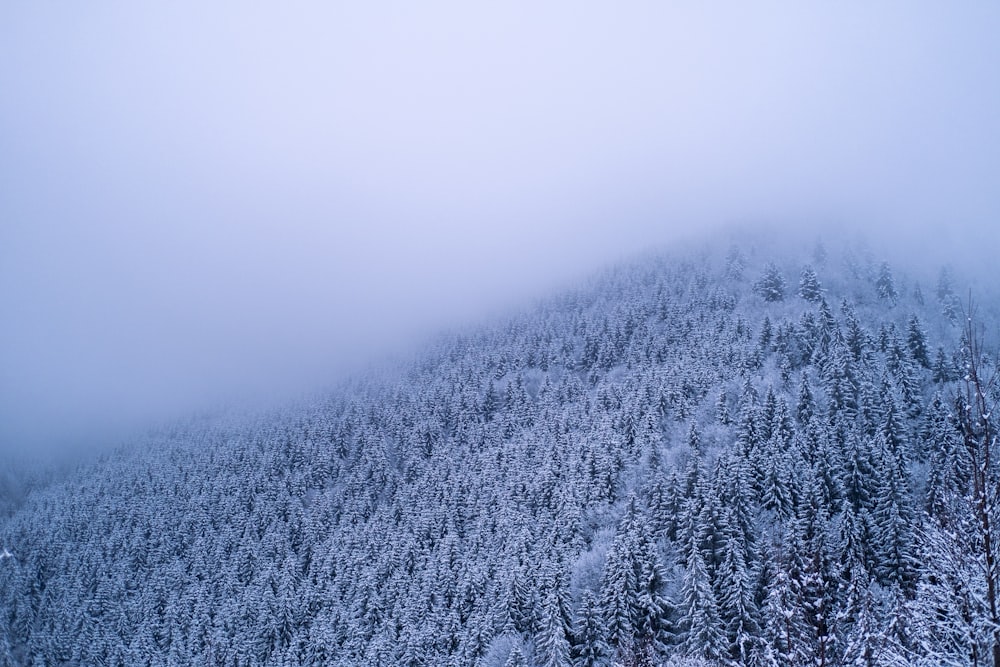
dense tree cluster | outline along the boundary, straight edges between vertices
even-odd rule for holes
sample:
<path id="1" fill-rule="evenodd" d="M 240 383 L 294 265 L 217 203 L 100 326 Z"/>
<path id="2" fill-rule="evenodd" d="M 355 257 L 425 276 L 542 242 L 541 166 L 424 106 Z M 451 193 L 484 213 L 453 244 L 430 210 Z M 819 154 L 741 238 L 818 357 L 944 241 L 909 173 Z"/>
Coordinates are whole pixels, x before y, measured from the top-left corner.
<path id="1" fill-rule="evenodd" d="M 741 249 L 651 260 L 612 270 L 590 284 L 495 326 L 449 336 L 401 371 L 353 380 L 321 401 L 255 418 L 228 418 L 183 426 L 109 455 L 30 493 L 0 524 L 0 585 L 0 665 L 426 665 L 539 666 L 995 664 L 1000 658 L 995 527 L 1000 487 L 991 407 L 997 392 L 973 327 L 957 328 L 950 274 L 926 308 L 904 277 L 817 246 L 799 284 L 800 299 L 785 300 L 782 269 L 802 263 L 752 263 Z"/>

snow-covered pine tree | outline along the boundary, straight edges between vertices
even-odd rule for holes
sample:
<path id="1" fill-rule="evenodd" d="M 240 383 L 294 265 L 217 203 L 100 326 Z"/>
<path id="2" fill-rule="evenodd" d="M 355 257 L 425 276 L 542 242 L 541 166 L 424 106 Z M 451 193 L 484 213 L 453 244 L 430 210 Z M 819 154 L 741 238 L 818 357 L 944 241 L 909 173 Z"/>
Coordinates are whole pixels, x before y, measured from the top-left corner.
<path id="1" fill-rule="evenodd" d="M 921 365 L 924 369 L 930 369 L 931 365 L 926 336 L 919 318 L 915 313 L 910 318 L 907 325 L 907 346 L 914 361 Z"/>
<path id="2" fill-rule="evenodd" d="M 568 667 L 570 658 L 570 647 L 559 591 L 553 586 L 547 593 L 541 607 L 541 621 L 535 639 L 536 653 L 535 659 L 539 667 Z"/>
<path id="3" fill-rule="evenodd" d="M 776 302 L 784 300 L 786 287 L 785 279 L 775 263 L 768 263 L 765 267 L 763 274 L 753 286 L 753 290 L 767 302 Z"/>
<path id="4" fill-rule="evenodd" d="M 608 647 L 604 639 L 604 622 L 597 599 L 593 592 L 588 590 L 584 592 L 581 602 L 579 612 L 573 633 L 574 641 L 571 653 L 573 667 L 599 667 L 609 652 Z"/>
<path id="5" fill-rule="evenodd" d="M 685 654 L 710 660 L 720 660 L 729 652 L 723 622 L 719 615 L 718 606 L 707 568 L 699 546 L 693 539 L 686 550 L 687 565 L 681 586 L 681 613 L 680 626 L 683 638 L 682 649 Z"/>
<path id="6" fill-rule="evenodd" d="M 738 527 L 736 519 L 731 513 L 727 522 L 728 527 L 722 563 L 717 573 L 716 582 L 716 594 L 721 622 L 724 626 L 728 645 L 728 658 L 737 664 L 751 664 L 753 659 L 757 654 L 760 631 L 758 613 L 753 594 L 753 588 L 750 574 L 747 569 L 746 554 L 747 550 Z"/>
<path id="7" fill-rule="evenodd" d="M 811 266 L 806 265 L 803 269 L 801 273 L 798 290 L 798 295 L 805 300 L 813 303 L 817 302 L 822 298 L 823 292 L 822 288 L 816 273 Z"/>
<path id="8" fill-rule="evenodd" d="M 876 294 L 878 298 L 889 303 L 891 305 L 896 305 L 899 296 L 889 264 L 883 261 L 879 267 L 878 275 L 875 282 Z"/>

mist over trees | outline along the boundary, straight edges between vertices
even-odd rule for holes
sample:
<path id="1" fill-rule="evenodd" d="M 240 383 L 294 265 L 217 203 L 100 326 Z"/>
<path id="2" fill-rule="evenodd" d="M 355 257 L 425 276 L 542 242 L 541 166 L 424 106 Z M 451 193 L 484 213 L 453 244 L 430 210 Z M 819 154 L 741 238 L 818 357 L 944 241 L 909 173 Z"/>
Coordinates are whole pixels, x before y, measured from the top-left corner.
<path id="1" fill-rule="evenodd" d="M 181 424 L 53 478 L 38 477 L 25 486 L 0 476 L 0 665 L 448 665 L 577 667 L 661 665 L 1000 665 L 999 492 L 994 405 L 1000 393 L 989 335 L 998 325 L 993 304 L 969 308 L 958 273 L 885 261 L 854 245 L 816 244 L 785 254 L 741 238 L 731 245 L 655 256 L 610 269 L 588 283 L 501 322 L 445 336 L 406 367 L 352 379 L 320 400 L 249 419 L 238 416 Z"/>

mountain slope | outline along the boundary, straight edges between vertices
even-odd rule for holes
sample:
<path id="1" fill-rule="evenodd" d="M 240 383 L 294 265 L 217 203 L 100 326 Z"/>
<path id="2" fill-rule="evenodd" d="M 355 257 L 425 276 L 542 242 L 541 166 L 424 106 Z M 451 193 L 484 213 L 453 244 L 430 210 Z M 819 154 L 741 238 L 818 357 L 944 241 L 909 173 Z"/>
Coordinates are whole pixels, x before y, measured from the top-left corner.
<path id="1" fill-rule="evenodd" d="M 829 255 L 823 247 L 786 258 L 734 246 L 727 253 L 695 252 L 625 265 L 500 325 L 448 337 L 397 376 L 359 378 L 323 401 L 259 418 L 187 427 L 95 462 L 59 484 L 35 491 L 0 528 L 0 544 L 13 555 L 0 563 L 0 664 L 441 665 L 546 665 L 661 664 L 682 658 L 722 664 L 818 664 L 965 661 L 992 651 L 982 538 L 971 490 L 978 478 L 967 463 L 955 402 L 970 355 L 962 344 L 961 309 L 946 272 L 931 290 L 850 248 Z"/>

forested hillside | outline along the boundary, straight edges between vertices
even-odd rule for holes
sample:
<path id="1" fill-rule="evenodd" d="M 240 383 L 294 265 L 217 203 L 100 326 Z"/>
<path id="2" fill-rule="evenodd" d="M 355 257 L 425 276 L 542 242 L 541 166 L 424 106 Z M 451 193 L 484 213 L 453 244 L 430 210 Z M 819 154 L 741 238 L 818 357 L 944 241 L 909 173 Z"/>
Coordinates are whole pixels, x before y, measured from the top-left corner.
<path id="1" fill-rule="evenodd" d="M 698 664 L 777 665 L 1000 664 L 997 505 L 1000 477 L 994 444 L 995 359 L 982 352 L 979 324 L 995 327 L 988 295 L 970 326 L 964 278 L 939 267 L 890 265 L 856 247 L 818 245 L 782 255 L 743 241 L 726 248 L 659 256 L 609 270 L 588 284 L 503 322 L 446 337 L 400 372 L 355 379 L 315 403 L 253 419 L 223 419 L 188 425 L 101 457 L 46 488 L 34 487 L 0 528 L 0 665 L 478 665 L 493 667 Z"/>

